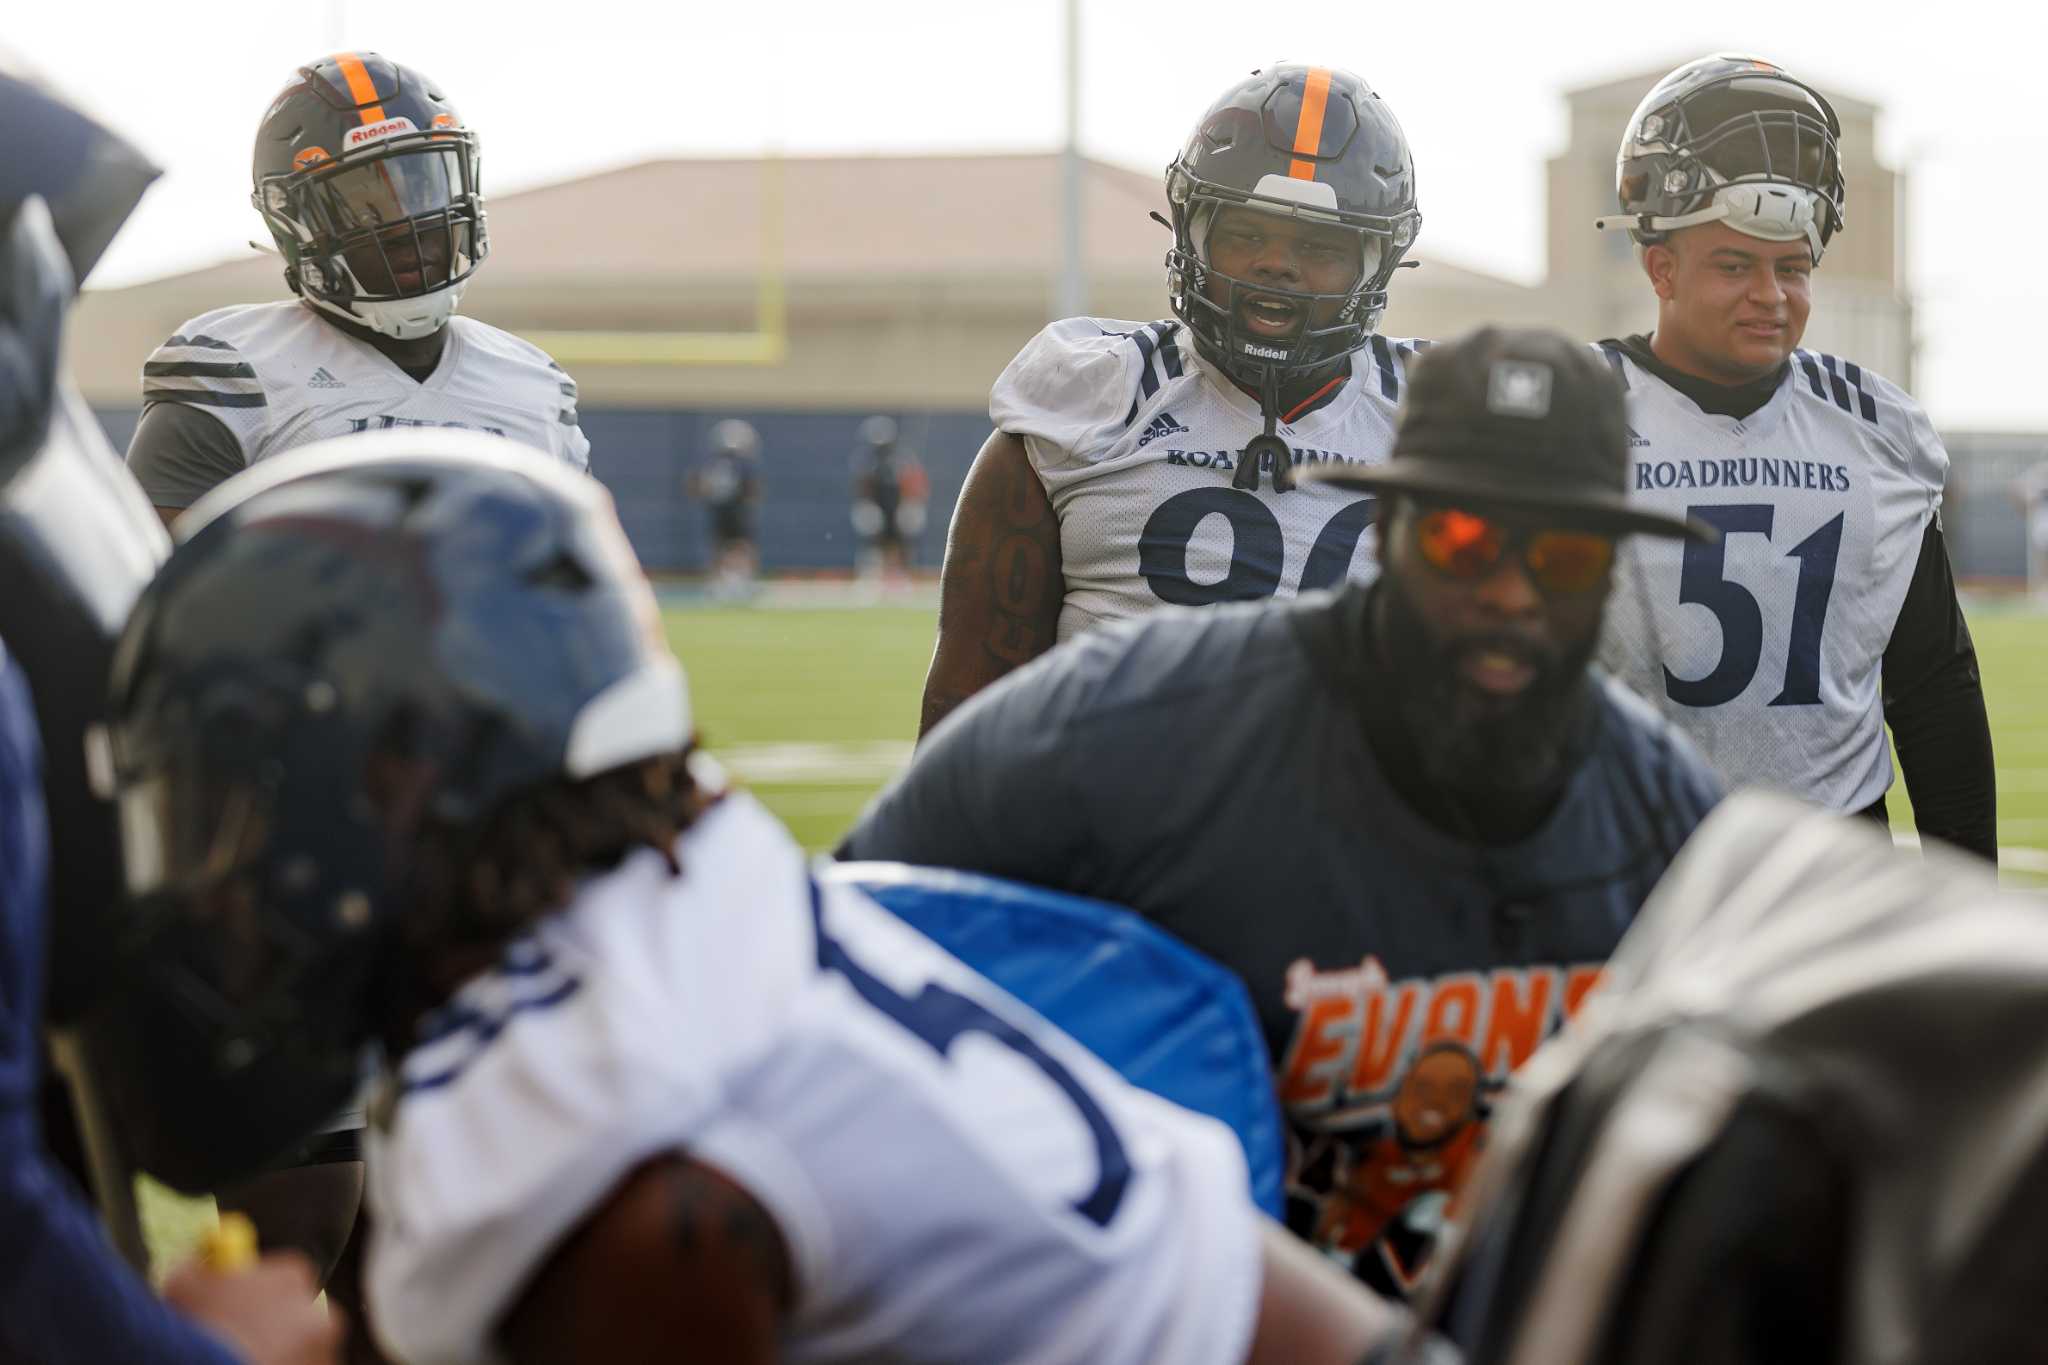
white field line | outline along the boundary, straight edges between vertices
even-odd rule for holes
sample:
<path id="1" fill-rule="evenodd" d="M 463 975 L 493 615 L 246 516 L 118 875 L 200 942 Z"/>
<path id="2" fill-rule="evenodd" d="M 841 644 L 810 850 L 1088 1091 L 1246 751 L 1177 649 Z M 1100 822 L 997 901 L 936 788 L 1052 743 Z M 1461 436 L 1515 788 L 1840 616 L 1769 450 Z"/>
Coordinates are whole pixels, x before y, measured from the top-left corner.
<path id="1" fill-rule="evenodd" d="M 2029 847 L 2000 845 L 1998 852 L 2000 871 L 2021 873 L 2031 876 L 2048 876 L 2048 851 Z M 1918 849 L 1921 842 L 1916 834 L 1896 831 L 1893 836 L 1896 845 L 1903 848 Z"/>
<path id="2" fill-rule="evenodd" d="M 714 756 L 744 781 L 753 783 L 839 785 L 886 782 L 908 765 L 913 747 L 908 741 L 879 741 L 847 744 L 787 742 L 714 748 Z"/>

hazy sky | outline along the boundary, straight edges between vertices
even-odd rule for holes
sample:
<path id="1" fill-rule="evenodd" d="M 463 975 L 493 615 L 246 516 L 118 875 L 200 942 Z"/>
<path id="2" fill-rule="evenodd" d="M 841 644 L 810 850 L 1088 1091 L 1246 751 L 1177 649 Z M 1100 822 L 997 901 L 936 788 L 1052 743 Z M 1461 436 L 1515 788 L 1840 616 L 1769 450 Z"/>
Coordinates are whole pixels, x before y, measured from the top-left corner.
<path id="1" fill-rule="evenodd" d="M 1418 251 L 1528 281 L 1542 273 L 1545 159 L 1565 141 L 1564 91 L 1720 49 L 1758 52 L 1818 84 L 1881 104 L 1880 158 L 1911 173 L 1907 239 L 1922 347 L 1916 389 L 1944 426 L 2048 430 L 2048 391 L 2032 321 L 2048 307 L 2038 244 L 2048 228 L 2048 120 L 2040 95 L 2048 21 L 2035 3 L 1634 5 L 1614 0 L 1553 0 L 1515 5 L 1083 0 L 1083 142 L 1088 153 L 1147 170 L 1161 169 L 1212 97 L 1250 68 L 1278 59 L 1336 64 L 1362 73 L 1397 110 L 1414 148 L 1426 227 Z M 235 255 L 263 228 L 246 199 L 254 123 L 297 64 L 343 45 L 373 49 L 434 74 L 483 137 L 486 187 L 496 194 L 650 156 L 712 152 L 1041 148 L 1061 137 L 1062 0 L 872 0 L 867 3 L 658 4 L 649 0 L 491 0 L 458 6 L 310 0 L 195 9 L 151 0 L 78 0 L 11 7 L 0 41 L 146 148 L 167 170 L 92 279 L 96 287 L 127 283 Z"/>

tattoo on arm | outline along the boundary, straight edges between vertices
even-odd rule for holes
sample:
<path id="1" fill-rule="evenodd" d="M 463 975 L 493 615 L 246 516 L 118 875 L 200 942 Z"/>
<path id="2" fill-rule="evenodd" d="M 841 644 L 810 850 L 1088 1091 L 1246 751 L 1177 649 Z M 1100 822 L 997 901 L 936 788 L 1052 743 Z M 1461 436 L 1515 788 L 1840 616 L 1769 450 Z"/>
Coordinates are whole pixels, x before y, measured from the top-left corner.
<path id="1" fill-rule="evenodd" d="M 746 1191 L 716 1171 L 692 1164 L 672 1182 L 671 1222 L 677 1250 L 686 1258 L 717 1257 L 744 1268 L 768 1292 L 778 1308 L 786 1311 L 794 1301 L 793 1277 L 782 1235 L 765 1210 Z"/>
<path id="2" fill-rule="evenodd" d="M 942 583 L 939 636 L 924 695 L 919 735 L 980 689 L 1053 646 L 1064 595 L 1058 518 L 1019 438 L 998 432 L 991 435 L 971 470 L 949 533 Z"/>
<path id="3" fill-rule="evenodd" d="M 557 1365 L 558 1361 L 671 1360 L 686 1342 L 690 1358 L 744 1365 L 768 1365 L 776 1359 L 779 1324 L 795 1303 L 796 1285 L 786 1243 L 767 1211 L 742 1187 L 718 1170 L 683 1156 L 658 1157 L 626 1176 L 580 1228 L 570 1234 L 528 1284 L 494 1333 L 502 1355 L 515 1365 Z"/>

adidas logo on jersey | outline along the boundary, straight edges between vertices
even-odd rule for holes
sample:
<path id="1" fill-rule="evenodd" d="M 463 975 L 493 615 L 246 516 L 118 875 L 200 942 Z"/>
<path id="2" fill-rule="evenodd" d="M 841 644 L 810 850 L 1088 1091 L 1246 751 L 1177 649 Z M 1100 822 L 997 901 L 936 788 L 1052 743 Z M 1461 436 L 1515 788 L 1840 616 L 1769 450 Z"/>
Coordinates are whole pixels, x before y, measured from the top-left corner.
<path id="1" fill-rule="evenodd" d="M 316 369 L 307 382 L 307 386 L 311 388 L 332 389 L 346 387 L 345 383 L 336 378 L 323 366 Z"/>
<path id="2" fill-rule="evenodd" d="M 1175 420 L 1170 412 L 1162 411 L 1149 422 L 1137 441 L 1137 447 L 1142 448 L 1154 439 L 1177 434 L 1187 434 L 1190 429 Z"/>
<path id="3" fill-rule="evenodd" d="M 1632 448 L 1648 448 L 1651 443 L 1630 425 L 1627 429 L 1628 444 Z"/>

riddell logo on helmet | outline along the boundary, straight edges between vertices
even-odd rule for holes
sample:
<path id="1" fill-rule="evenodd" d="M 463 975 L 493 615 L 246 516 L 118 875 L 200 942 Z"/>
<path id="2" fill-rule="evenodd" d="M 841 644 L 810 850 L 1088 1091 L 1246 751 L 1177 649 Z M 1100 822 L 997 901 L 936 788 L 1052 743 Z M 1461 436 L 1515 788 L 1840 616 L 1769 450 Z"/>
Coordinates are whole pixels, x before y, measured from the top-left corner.
<path id="1" fill-rule="evenodd" d="M 1245 341 L 1242 345 L 1243 352 L 1252 357 L 1276 360 L 1286 360 L 1289 356 L 1288 349 L 1265 346 Z"/>
<path id="2" fill-rule="evenodd" d="M 400 134 L 419 131 L 409 118 L 400 116 L 349 130 L 344 145 L 351 148 Z"/>

